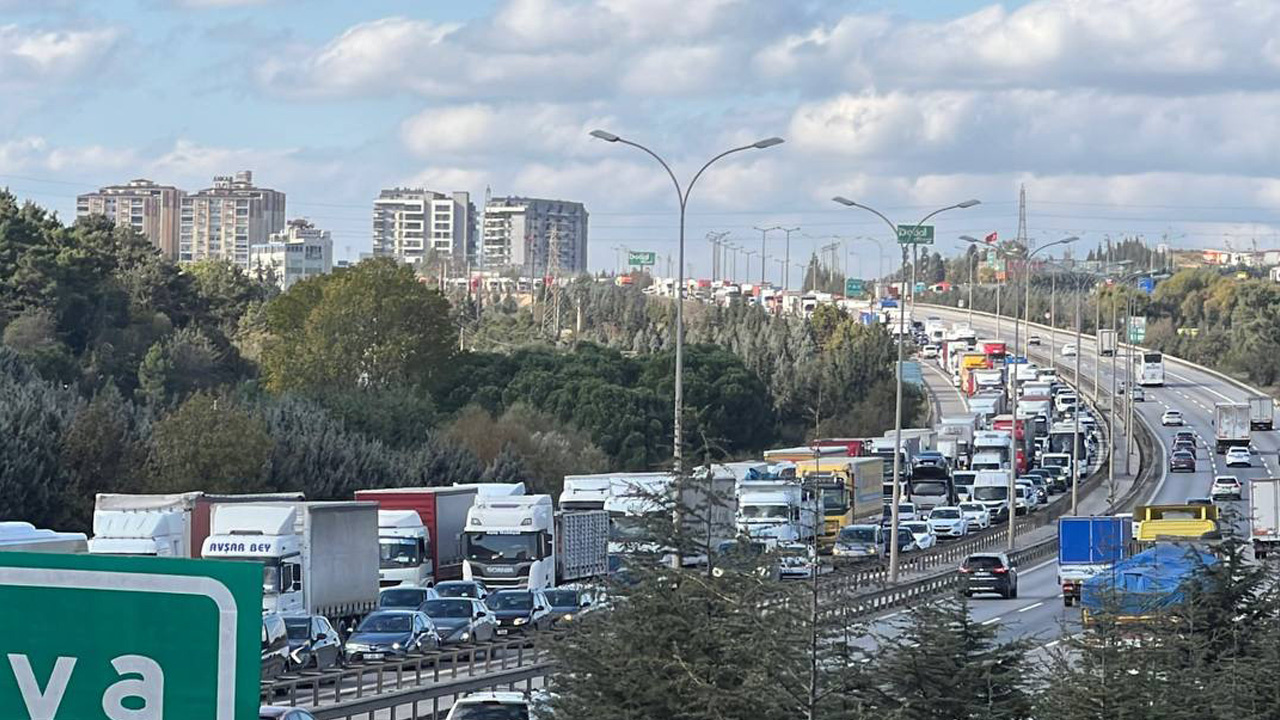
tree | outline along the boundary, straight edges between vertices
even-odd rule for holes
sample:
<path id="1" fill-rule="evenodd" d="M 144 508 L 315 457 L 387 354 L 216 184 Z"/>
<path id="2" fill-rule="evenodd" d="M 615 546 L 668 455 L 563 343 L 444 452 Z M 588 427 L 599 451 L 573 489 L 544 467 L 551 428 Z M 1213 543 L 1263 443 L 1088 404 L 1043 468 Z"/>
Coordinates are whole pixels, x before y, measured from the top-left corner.
<path id="1" fill-rule="evenodd" d="M 239 407 L 231 399 L 206 392 L 198 392 L 177 407 L 172 413 L 155 423 L 152 434 L 150 491 L 172 493 L 200 490 L 212 492 L 242 493 L 268 490 L 267 476 L 274 442 L 260 418 Z"/>
<path id="2" fill-rule="evenodd" d="M 239 265 L 225 259 L 209 259 L 184 266 L 183 271 L 190 275 L 194 289 L 205 306 L 211 320 L 228 336 L 232 335 L 252 304 L 264 301 L 276 294 L 276 286 L 250 277 Z"/>
<path id="3" fill-rule="evenodd" d="M 46 382 L 34 374 L 9 350 L 0 347 L 0 483 L 0 518 L 25 520 L 43 527 L 51 527 L 60 519 L 71 494 L 70 479 L 60 466 L 60 449 L 68 429 L 81 406 L 81 402 L 73 390 Z"/>
<path id="4" fill-rule="evenodd" d="M 144 357 L 138 371 L 139 394 L 155 406 L 179 402 L 195 391 L 216 387 L 232 377 L 224 361 L 224 353 L 199 329 L 187 328 L 178 331 L 152 346 Z"/>
<path id="5" fill-rule="evenodd" d="M 66 501 L 55 527 L 71 530 L 91 531 L 95 494 L 102 492 L 126 492 L 139 490 L 139 479 L 145 470 L 146 442 L 150 430 L 149 419 L 126 399 L 114 385 L 106 385 L 75 416 L 63 437 L 59 461 L 69 483 Z"/>
<path id="6" fill-rule="evenodd" d="M 448 303 L 435 291 L 415 278 L 412 268 L 386 257 L 362 262 L 354 268 L 302 281 L 267 305 L 267 322 L 273 336 L 263 351 L 263 371 L 269 387 L 277 392 L 294 389 L 308 391 L 406 385 L 429 389 L 444 372 L 455 351 L 456 334 L 448 315 Z"/>

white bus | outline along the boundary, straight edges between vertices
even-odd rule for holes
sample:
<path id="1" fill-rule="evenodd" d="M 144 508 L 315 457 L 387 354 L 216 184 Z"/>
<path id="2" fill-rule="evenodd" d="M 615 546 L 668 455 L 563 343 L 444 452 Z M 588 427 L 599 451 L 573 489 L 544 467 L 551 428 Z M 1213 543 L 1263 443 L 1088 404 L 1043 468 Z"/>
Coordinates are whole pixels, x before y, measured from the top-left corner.
<path id="1" fill-rule="evenodd" d="M 1162 386 L 1164 382 L 1164 366 L 1162 354 L 1158 352 L 1142 352 L 1138 378 L 1138 384 L 1142 386 Z"/>

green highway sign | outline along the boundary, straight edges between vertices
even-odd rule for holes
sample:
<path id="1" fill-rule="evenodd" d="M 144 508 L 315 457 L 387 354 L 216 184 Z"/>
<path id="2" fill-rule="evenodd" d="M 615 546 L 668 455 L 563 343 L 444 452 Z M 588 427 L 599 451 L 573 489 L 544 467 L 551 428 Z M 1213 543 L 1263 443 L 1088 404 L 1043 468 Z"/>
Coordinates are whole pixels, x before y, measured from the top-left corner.
<path id="1" fill-rule="evenodd" d="M 0 641 L 0 694 L 0 718 L 46 718 L 50 720 L 244 720 L 257 717 L 259 695 L 262 571 L 259 564 L 161 558 L 140 558 L 0 552 L 0 603 L 10 621 Z"/>
<path id="2" fill-rule="evenodd" d="M 628 264 L 636 266 L 653 266 L 656 262 L 656 252 L 651 252 L 629 251 L 628 256 Z"/>
<path id="3" fill-rule="evenodd" d="M 934 226 L 930 225 L 898 225 L 897 229 L 898 243 L 903 244 L 934 245 Z"/>
<path id="4" fill-rule="evenodd" d="M 853 278 L 847 278 L 845 285 L 845 295 L 847 296 L 863 294 L 865 288 L 863 279 Z"/>
<path id="5" fill-rule="evenodd" d="M 1141 343 L 1145 341 L 1146 327 L 1146 317 L 1130 317 L 1128 331 L 1129 338 L 1128 342 L 1133 343 Z"/>

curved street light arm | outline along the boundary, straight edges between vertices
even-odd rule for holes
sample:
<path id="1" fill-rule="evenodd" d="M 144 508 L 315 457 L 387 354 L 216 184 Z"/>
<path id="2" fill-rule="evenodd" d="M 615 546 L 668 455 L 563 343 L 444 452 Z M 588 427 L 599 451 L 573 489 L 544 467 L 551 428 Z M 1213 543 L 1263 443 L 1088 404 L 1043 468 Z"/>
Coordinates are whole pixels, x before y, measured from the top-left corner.
<path id="1" fill-rule="evenodd" d="M 623 138 L 617 138 L 616 142 L 628 145 L 636 148 L 646 153 L 656 160 L 664 169 L 668 174 L 676 189 L 681 208 L 685 206 L 687 195 L 673 171 L 666 161 L 656 153 L 643 145 Z"/>
<path id="2" fill-rule="evenodd" d="M 719 160 L 731 154 L 751 149 L 757 149 L 756 143 L 727 150 L 713 157 L 704 164 L 692 178 L 681 200 L 682 206 L 687 202 L 687 199 L 694 186 L 703 173 L 713 164 Z M 669 167 L 667 172 L 671 173 Z"/>

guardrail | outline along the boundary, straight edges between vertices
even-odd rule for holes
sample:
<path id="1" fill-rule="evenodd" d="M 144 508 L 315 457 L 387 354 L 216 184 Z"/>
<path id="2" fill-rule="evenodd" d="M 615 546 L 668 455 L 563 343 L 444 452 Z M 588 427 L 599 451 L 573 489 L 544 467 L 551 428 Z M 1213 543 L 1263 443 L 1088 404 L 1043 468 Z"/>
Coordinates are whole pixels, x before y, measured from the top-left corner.
<path id="1" fill-rule="evenodd" d="M 549 661 L 483 677 L 452 680 L 431 686 L 399 690 L 375 697 L 348 701 L 329 707 L 309 710 L 317 720 L 374 720 L 375 716 L 393 720 L 440 720 L 447 715 L 448 707 L 459 697 L 470 693 L 489 690 L 522 690 L 529 693 L 535 689 L 535 684 L 542 686 L 554 667 Z"/>

